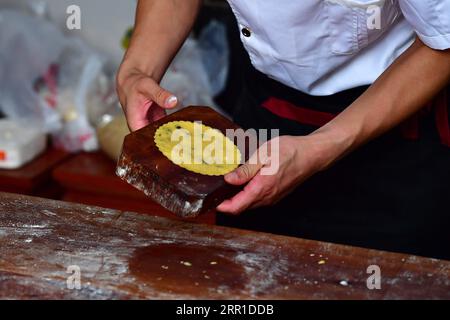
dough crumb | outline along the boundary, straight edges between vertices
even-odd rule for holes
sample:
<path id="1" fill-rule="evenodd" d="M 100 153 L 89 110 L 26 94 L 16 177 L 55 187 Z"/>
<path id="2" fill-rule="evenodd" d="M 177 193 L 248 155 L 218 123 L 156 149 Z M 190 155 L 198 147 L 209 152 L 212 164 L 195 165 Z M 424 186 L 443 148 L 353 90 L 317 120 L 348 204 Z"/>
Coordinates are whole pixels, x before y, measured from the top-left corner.
<path id="1" fill-rule="evenodd" d="M 342 286 L 346 286 L 345 287 L 349 285 L 348 281 L 344 280 L 342 280 L 342 282 L 341 280 L 339 284 Z"/>

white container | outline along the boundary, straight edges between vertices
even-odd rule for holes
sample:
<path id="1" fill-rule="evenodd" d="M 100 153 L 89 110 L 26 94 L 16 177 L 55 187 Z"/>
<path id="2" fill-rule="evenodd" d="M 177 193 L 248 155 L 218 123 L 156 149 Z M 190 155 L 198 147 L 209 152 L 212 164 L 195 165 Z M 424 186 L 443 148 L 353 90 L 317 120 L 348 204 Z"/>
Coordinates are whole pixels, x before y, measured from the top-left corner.
<path id="1" fill-rule="evenodd" d="M 47 141 L 46 134 L 41 132 L 35 128 L 9 120 L 4 119 L 0 119 L 0 169 L 17 169 L 33 159 L 45 150 Z"/>

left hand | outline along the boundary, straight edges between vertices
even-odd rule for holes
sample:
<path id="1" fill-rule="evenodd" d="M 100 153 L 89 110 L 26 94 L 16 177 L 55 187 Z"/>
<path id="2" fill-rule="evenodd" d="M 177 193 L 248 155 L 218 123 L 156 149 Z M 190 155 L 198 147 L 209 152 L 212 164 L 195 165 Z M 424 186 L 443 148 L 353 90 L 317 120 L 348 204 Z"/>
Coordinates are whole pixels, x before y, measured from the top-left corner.
<path id="1" fill-rule="evenodd" d="M 226 200 L 217 207 L 218 211 L 237 215 L 242 212 L 249 209 L 275 204 L 289 193 L 310 176 L 322 169 L 325 162 L 320 145 L 315 139 L 314 134 L 309 136 L 283 136 L 273 139 L 265 144 L 251 157 L 247 163 L 241 166 L 234 171 L 225 176 L 225 181 L 233 185 L 242 185 L 248 183 L 241 192 L 240 192 L 231 199 Z M 269 174 L 263 170 L 273 168 L 274 162 L 278 160 L 279 165 Z"/>

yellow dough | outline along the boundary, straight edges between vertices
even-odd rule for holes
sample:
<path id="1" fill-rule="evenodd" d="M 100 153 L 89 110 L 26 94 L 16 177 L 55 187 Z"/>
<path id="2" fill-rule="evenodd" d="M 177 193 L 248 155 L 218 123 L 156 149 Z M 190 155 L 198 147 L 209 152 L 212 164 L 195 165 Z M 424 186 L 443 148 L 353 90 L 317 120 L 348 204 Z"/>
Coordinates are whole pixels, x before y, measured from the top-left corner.
<path id="1" fill-rule="evenodd" d="M 212 176 L 219 176 L 224 175 L 232 171 L 238 167 L 241 161 L 241 153 L 234 143 L 221 132 L 217 130 L 199 123 L 184 121 L 173 121 L 165 124 L 159 127 L 155 133 L 154 140 L 157 147 L 167 158 L 175 164 L 188 170 L 200 174 Z"/>

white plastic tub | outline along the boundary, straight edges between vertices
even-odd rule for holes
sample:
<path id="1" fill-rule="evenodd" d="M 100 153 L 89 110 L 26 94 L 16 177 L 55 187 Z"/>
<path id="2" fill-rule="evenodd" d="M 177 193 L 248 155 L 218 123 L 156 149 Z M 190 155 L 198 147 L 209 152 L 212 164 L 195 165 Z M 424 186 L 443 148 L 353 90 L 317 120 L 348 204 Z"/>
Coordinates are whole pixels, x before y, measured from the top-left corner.
<path id="1" fill-rule="evenodd" d="M 36 157 L 38 155 L 44 151 L 46 147 L 46 135 L 37 129 L 24 124 L 20 124 L 10 120 L 0 119 L 0 169 L 15 169 L 19 168 Z"/>

